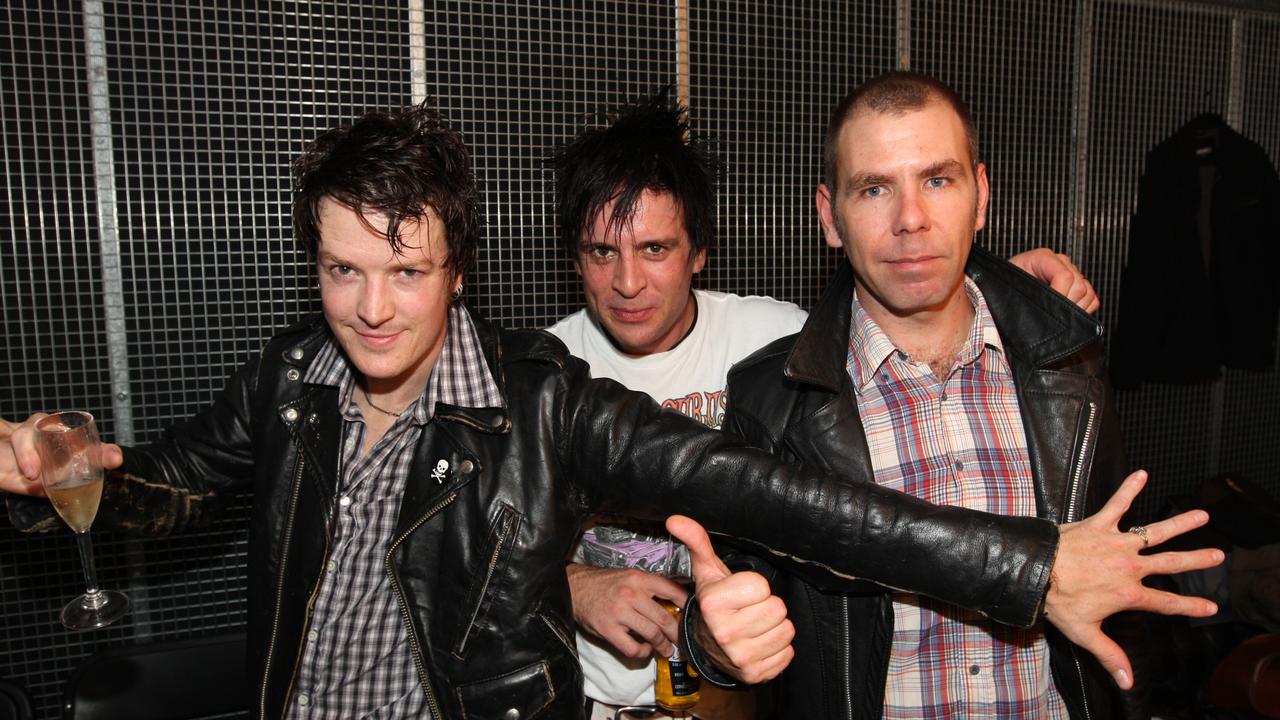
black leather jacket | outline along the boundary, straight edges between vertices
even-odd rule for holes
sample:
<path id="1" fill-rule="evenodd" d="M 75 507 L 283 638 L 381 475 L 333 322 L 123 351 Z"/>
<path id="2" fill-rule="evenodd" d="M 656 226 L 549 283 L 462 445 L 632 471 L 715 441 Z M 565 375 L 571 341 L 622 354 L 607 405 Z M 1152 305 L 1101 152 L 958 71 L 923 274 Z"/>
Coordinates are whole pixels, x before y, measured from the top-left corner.
<path id="1" fill-rule="evenodd" d="M 1105 382 L 1100 324 L 1060 296 L 1007 263 L 975 247 L 966 270 L 982 291 L 1005 345 L 1016 384 L 1030 453 L 1039 517 L 1057 523 L 1080 519 L 1100 507 L 1124 476 L 1122 452 L 1109 389 Z M 776 341 L 734 367 L 729 378 L 730 409 L 724 427 L 783 457 L 851 478 L 871 478 L 873 472 L 846 365 L 853 282 L 851 269 L 845 263 L 798 335 Z M 749 557 L 727 555 L 728 561 L 765 572 L 786 603 L 796 630 L 795 659 L 776 685 L 779 718 L 872 719 L 881 717 L 893 617 L 889 592 L 871 583 L 836 583 L 821 575 L 780 572 L 775 565 Z M 1113 717 L 1113 683 L 1091 656 L 1049 628 L 1052 672 L 1073 718 Z M 966 591 L 982 581 L 977 567 L 950 561 L 942 572 L 947 593 L 928 593 L 959 605 L 974 607 Z M 1010 602 L 1032 611 L 1016 616 L 987 615 L 1012 625 L 1029 626 L 1036 622 L 1047 578 L 1012 589 Z M 873 571 L 863 574 L 894 588 L 899 564 L 917 564 L 925 558 L 922 549 L 912 548 L 881 557 Z M 950 535 L 956 553 L 967 554 L 964 538 Z"/>
<path id="2" fill-rule="evenodd" d="M 1033 616 L 1039 602 L 1021 587 L 1041 587 L 1058 537 L 1053 524 L 1030 518 L 1006 518 L 932 506 L 870 484 L 808 473 L 658 405 L 608 380 L 591 381 L 586 364 L 570 356 L 559 341 L 541 331 L 501 331 L 473 316 L 490 369 L 505 400 L 506 409 L 436 406 L 434 420 L 424 427 L 402 504 L 399 529 L 384 559 L 434 718 L 579 718 L 583 710 L 582 680 L 575 656 L 570 598 L 563 566 L 585 518 L 596 511 L 655 519 L 683 511 L 730 538 L 752 537 L 757 548 L 857 576 L 916 527 L 947 526 L 946 542 L 923 542 L 929 558 L 900 574 L 906 587 L 929 589 L 945 563 L 972 565 L 981 606 L 1001 615 Z M 125 466 L 110 476 L 101 519 L 104 524 L 161 534 L 197 525 L 210 513 L 221 490 L 251 486 L 254 492 L 249 557 L 249 676 L 254 679 L 255 716 L 280 718 L 290 697 L 309 616 L 329 548 L 335 505 L 341 421 L 334 388 L 307 385 L 300 380 L 329 332 L 318 317 L 282 333 L 234 377 L 213 407 L 171 432 L 163 443 L 125 451 Z M 16 526 L 32 525 L 31 503 L 9 502 Z M 442 484 L 429 476 L 442 457 L 453 470 Z M 948 548 L 955 537 L 974 552 L 962 558 Z M 897 520 L 889 528 L 875 525 L 890 515 Z"/>

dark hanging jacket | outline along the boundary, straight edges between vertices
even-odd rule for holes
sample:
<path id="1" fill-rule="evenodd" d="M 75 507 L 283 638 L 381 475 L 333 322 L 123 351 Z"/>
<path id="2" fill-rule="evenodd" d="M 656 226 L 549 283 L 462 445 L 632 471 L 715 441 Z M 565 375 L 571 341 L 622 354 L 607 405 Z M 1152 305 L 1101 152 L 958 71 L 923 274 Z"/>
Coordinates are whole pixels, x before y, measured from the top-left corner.
<path id="1" fill-rule="evenodd" d="M 1273 276 L 1280 259 L 1280 177 L 1260 146 L 1231 129 L 1216 115 L 1202 115 L 1150 151 L 1132 224 L 1127 263 L 1122 275 L 1118 325 L 1112 347 L 1112 378 L 1117 387 L 1133 387 L 1144 381 L 1186 383 L 1212 380 L 1220 376 L 1220 367 L 1267 368 L 1274 366 L 1280 287 Z"/>

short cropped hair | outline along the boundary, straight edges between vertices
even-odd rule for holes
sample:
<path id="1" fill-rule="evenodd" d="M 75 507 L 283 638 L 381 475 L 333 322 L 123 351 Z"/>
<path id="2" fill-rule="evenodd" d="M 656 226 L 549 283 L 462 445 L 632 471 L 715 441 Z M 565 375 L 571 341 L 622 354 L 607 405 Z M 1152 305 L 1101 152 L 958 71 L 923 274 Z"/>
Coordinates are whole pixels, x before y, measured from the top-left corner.
<path id="1" fill-rule="evenodd" d="M 683 215 L 684 225 L 694 252 L 715 246 L 714 187 L 721 165 L 704 141 L 690 137 L 686 109 L 669 98 L 670 87 L 653 96 L 618 110 L 608 125 L 584 128 L 573 140 L 554 153 L 549 161 L 556 174 L 556 210 L 561 248 L 571 257 L 577 256 L 582 235 L 588 232 L 608 203 L 614 203 L 606 228 L 617 232 L 633 219 L 637 202 L 644 191 L 670 194 Z"/>
<path id="2" fill-rule="evenodd" d="M 351 124 L 322 132 L 293 163 L 293 194 L 292 217 L 295 236 L 313 259 L 316 255 L 320 239 L 319 214 L 322 201 L 328 197 L 353 209 L 363 219 L 370 215 L 386 216 L 387 228 L 370 227 L 385 236 L 392 250 L 400 254 L 404 248 L 401 230 L 404 222 L 422 222 L 429 207 L 442 221 L 447 247 L 446 267 L 464 274 L 475 262 L 480 230 L 479 195 L 467 147 L 458 133 L 447 125 L 439 113 L 425 103 L 392 111 L 368 111 Z"/>
<path id="3" fill-rule="evenodd" d="M 958 115 L 963 125 L 968 143 L 970 165 L 976 169 L 979 157 L 979 145 L 978 136 L 967 105 L 952 88 L 930 75 L 912 71 L 896 70 L 884 73 L 863 83 L 844 96 L 832 113 L 826 129 L 823 151 L 823 169 L 825 182 L 834 190 L 838 179 L 836 175 L 837 146 L 840 132 L 850 116 L 861 109 L 888 115 L 900 115 L 921 109 L 933 102 L 940 101 L 950 106 Z"/>

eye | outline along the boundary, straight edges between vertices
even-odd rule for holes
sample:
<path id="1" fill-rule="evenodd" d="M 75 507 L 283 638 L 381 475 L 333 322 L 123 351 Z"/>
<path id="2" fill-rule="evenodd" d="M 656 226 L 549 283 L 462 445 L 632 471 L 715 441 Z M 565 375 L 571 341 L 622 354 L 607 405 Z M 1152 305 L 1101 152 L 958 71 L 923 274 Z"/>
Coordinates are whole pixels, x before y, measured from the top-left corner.
<path id="1" fill-rule="evenodd" d="M 943 187 L 948 183 L 948 179 L 944 177 L 936 177 L 930 178 L 926 181 L 927 186 L 931 188 L 939 188 Z"/>
<path id="2" fill-rule="evenodd" d="M 664 255 L 667 250 L 666 246 L 659 243 L 648 243 L 643 246 L 642 252 L 646 255 L 658 257 Z"/>
<path id="3" fill-rule="evenodd" d="M 594 261 L 606 261 L 611 259 L 615 254 L 615 249 L 606 245 L 592 245 L 585 251 L 588 258 Z"/>
<path id="4" fill-rule="evenodd" d="M 331 274 L 338 276 L 346 276 L 353 273 L 353 269 L 349 266 L 341 264 L 335 264 L 330 267 Z"/>
<path id="5" fill-rule="evenodd" d="M 414 268 L 403 268 L 399 271 L 402 278 L 409 279 L 414 279 L 423 273 L 419 270 Z"/>

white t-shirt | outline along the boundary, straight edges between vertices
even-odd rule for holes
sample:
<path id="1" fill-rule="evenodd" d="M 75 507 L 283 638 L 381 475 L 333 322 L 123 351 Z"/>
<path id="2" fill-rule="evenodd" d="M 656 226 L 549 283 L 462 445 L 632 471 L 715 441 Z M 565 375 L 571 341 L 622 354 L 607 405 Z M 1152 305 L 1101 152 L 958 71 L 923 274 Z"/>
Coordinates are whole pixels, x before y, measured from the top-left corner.
<path id="1" fill-rule="evenodd" d="M 585 309 L 566 317 L 547 329 L 563 341 L 571 352 L 590 363 L 592 377 L 612 378 L 631 389 L 646 392 L 664 407 L 672 408 L 713 428 L 721 427 L 726 406 L 725 388 L 727 374 L 731 366 L 775 339 L 798 332 L 807 316 L 799 307 L 770 298 L 694 290 L 699 312 L 692 332 L 671 350 L 641 357 L 630 357 L 620 353 Z M 614 705 L 654 703 L 655 664 L 653 659 L 630 659 L 615 654 L 607 643 L 579 631 L 577 641 L 588 698 Z M 590 564 L 613 567 L 643 567 L 652 553 L 617 551 L 625 547 L 666 545 L 667 539 L 631 535 L 623 544 L 614 539 L 596 541 L 597 528 L 586 532 L 577 558 Z M 613 548 L 613 553 L 600 552 L 601 548 Z M 603 555 L 613 555 L 614 560 L 605 560 Z M 619 534 L 604 527 L 604 533 Z"/>

